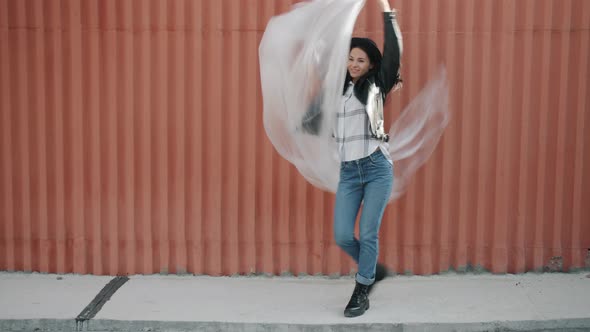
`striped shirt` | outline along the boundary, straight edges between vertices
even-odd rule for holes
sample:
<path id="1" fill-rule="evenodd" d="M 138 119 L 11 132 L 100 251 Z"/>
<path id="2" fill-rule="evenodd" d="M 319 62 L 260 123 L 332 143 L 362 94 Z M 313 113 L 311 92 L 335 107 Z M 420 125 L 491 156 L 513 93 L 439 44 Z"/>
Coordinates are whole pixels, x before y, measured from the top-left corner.
<path id="1" fill-rule="evenodd" d="M 391 162 L 388 151 L 388 143 L 372 137 L 369 119 L 364 106 L 356 97 L 353 92 L 354 84 L 351 81 L 343 97 L 343 109 L 337 113 L 335 133 L 335 138 L 338 145 L 339 153 L 341 161 L 351 161 L 360 159 L 368 156 L 374 152 L 377 148 L 381 148 L 387 159 Z"/>

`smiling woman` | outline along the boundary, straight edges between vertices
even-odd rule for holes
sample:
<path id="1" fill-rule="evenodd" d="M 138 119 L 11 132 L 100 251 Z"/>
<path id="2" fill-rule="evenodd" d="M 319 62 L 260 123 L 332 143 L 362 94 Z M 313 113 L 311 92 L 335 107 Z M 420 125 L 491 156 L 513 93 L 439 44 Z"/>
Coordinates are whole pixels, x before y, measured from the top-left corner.
<path id="1" fill-rule="evenodd" d="M 402 40 L 395 10 L 391 9 L 387 0 L 375 0 L 382 12 L 384 31 L 383 55 L 372 39 L 355 37 L 351 39 L 352 26 L 364 1 L 343 1 L 317 0 L 299 6 L 289 13 L 272 19 L 268 25 L 260 45 L 260 63 L 264 105 L 265 130 L 279 153 L 293 164 L 313 185 L 336 192 L 334 216 L 334 234 L 336 243 L 358 264 L 355 289 L 344 311 L 345 317 L 361 316 L 369 307 L 368 295 L 375 283 L 386 277 L 387 269 L 377 262 L 379 245 L 378 235 L 385 208 L 393 193 L 401 193 L 400 189 L 394 191 L 394 175 L 392 153 L 399 157 L 398 150 L 391 151 L 389 137 L 384 128 L 383 106 L 388 94 L 402 82 L 399 73 L 402 51 Z M 402 116 L 403 124 L 413 128 L 393 146 L 405 151 L 403 158 L 421 154 L 425 141 L 430 144 L 426 152 L 430 153 L 436 142 L 422 139 L 414 140 L 416 133 L 422 136 L 425 120 L 419 116 L 430 116 L 422 113 L 417 117 L 413 114 Z M 444 115 L 431 134 L 438 139 L 446 123 Z M 363 207 L 360 219 L 360 235 L 358 239 L 354 236 L 355 224 L 362 203 Z M 344 63 L 344 56 L 348 52 L 348 62 Z M 440 111 L 438 107 L 427 109 Z M 402 172 L 405 177 L 410 173 Z"/>
<path id="2" fill-rule="evenodd" d="M 348 61 L 348 71 L 351 77 L 353 82 L 357 82 L 359 78 L 365 75 L 368 71 L 374 67 L 367 54 L 367 53 L 360 48 L 356 47 L 351 50 Z"/>
<path id="3" fill-rule="evenodd" d="M 386 0 L 379 0 L 384 20 L 384 51 L 383 56 L 374 42 L 367 38 L 353 38 L 350 43 L 347 71 L 343 89 L 343 105 L 337 112 L 336 127 L 334 131 L 341 163 L 339 183 L 336 195 L 334 218 L 334 231 L 336 243 L 358 264 L 355 289 L 343 314 L 348 317 L 355 317 L 363 314 L 369 307 L 369 293 L 376 282 L 385 278 L 387 271 L 383 265 L 377 264 L 378 252 L 378 235 L 384 211 L 392 191 L 393 181 L 393 167 L 389 152 L 389 136 L 384 132 L 383 113 L 383 105 L 387 95 L 400 80 L 401 34 L 397 28 L 396 12 L 391 10 Z M 359 239 L 355 238 L 354 231 L 361 204 L 363 205 L 359 225 Z"/>

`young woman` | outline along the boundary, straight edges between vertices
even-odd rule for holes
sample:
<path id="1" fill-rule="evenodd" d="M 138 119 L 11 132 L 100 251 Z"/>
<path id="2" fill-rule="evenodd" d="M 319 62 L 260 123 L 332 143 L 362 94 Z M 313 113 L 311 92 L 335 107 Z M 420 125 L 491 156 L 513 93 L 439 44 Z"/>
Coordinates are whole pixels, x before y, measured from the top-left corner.
<path id="1" fill-rule="evenodd" d="M 344 312 L 345 317 L 354 317 L 362 315 L 369 307 L 368 295 L 375 283 L 385 278 L 387 271 L 381 264 L 377 264 L 378 252 L 378 236 L 383 214 L 391 193 L 393 182 L 393 167 L 388 150 L 389 136 L 385 133 L 383 119 L 383 106 L 388 93 L 401 82 L 399 71 L 402 48 L 401 36 L 396 19 L 396 11 L 392 11 L 387 0 L 376 0 L 380 4 L 384 20 L 384 46 L 382 55 L 374 42 L 367 38 L 352 38 L 343 93 L 344 107 L 337 114 L 335 129 L 335 136 L 338 146 L 341 163 L 340 170 L 340 178 L 336 195 L 334 229 L 336 243 L 357 262 L 356 286 Z M 354 237 L 355 222 L 362 203 L 359 239 Z"/>

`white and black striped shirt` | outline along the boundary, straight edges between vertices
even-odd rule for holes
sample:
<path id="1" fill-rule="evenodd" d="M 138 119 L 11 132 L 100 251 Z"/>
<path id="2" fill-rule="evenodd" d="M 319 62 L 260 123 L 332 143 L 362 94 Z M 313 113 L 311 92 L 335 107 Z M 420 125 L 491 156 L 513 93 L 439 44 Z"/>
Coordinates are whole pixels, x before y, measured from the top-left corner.
<path id="1" fill-rule="evenodd" d="M 389 161 L 388 143 L 372 137 L 369 119 L 363 104 L 358 100 L 354 94 L 354 85 L 351 81 L 343 97 L 344 108 L 337 113 L 335 133 L 335 138 L 338 145 L 340 158 L 341 161 L 351 161 L 360 159 L 368 156 L 374 152 L 377 148 L 380 148 Z"/>

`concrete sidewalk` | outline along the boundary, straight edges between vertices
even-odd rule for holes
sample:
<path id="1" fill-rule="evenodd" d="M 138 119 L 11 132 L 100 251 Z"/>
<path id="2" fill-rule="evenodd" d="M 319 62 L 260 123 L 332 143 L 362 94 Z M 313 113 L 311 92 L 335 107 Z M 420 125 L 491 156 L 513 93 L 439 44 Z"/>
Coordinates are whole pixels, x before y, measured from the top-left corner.
<path id="1" fill-rule="evenodd" d="M 293 278 L 287 277 L 249 277 L 133 276 L 117 290 L 92 319 L 76 322 L 76 318 L 113 278 L 109 277 L 12 273 L 0 273 L 0 331 L 266 331 L 575 331 L 590 331 L 590 272 L 565 274 L 542 274 L 502 275 L 480 274 L 449 274 L 428 277 L 414 276 L 398 276 L 387 278 L 377 286 L 371 296 L 371 308 L 365 315 L 353 319 L 343 317 L 343 310 L 355 285 L 353 279 L 346 277 L 335 279 L 316 277 Z"/>

